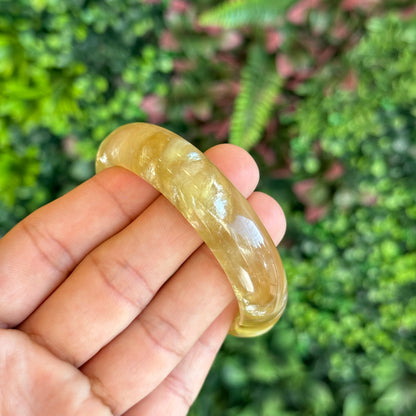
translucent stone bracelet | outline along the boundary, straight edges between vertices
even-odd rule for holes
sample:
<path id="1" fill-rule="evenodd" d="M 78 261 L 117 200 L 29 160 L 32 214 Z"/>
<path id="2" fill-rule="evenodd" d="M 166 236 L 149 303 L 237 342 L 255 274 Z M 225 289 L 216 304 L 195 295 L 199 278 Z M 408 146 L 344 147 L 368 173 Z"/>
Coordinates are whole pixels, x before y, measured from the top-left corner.
<path id="1" fill-rule="evenodd" d="M 239 313 L 235 318 L 229 332 L 235 336 L 247 337 L 259 335 L 267 331 L 277 322 L 284 310 L 287 298 L 287 287 L 285 274 L 278 252 L 269 235 L 248 202 L 223 174 L 196 148 L 184 139 L 170 131 L 154 125 L 143 123 L 132 123 L 117 128 L 102 143 L 97 154 L 96 167 L 97 172 L 112 166 L 121 166 L 135 173 L 148 182 L 166 197 L 183 215 L 195 229 L 213 253 L 225 272 L 235 293 L 239 307 Z"/>

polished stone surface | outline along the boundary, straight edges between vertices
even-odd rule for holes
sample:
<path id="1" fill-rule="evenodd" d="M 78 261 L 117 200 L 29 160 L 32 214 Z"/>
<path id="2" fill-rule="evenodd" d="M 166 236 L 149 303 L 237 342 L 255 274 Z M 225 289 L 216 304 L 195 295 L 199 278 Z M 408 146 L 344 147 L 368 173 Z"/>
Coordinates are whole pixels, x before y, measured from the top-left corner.
<path id="1" fill-rule="evenodd" d="M 247 201 L 230 182 L 199 150 L 179 136 L 161 127 L 144 123 L 132 123 L 120 127 L 110 134 L 102 143 L 97 155 L 96 168 L 97 172 L 112 166 L 121 166 L 134 172 L 148 182 L 164 195 L 185 217 L 196 230 L 211 250 L 227 275 L 237 298 L 239 306 L 239 313 L 231 326 L 230 333 L 237 336 L 247 337 L 259 335 L 269 330 L 280 317 L 286 305 L 287 295 L 286 277 L 279 254 L 266 230 Z"/>

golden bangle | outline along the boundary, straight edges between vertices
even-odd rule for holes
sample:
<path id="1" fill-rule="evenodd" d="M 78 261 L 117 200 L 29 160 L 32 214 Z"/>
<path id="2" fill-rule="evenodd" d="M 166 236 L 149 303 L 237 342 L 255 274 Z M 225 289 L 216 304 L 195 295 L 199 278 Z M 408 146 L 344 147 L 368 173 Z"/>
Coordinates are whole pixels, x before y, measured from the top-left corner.
<path id="1" fill-rule="evenodd" d="M 265 228 L 248 202 L 223 174 L 196 148 L 184 139 L 170 131 L 155 125 L 143 123 L 132 123 L 117 128 L 102 143 L 97 154 L 96 165 L 97 173 L 106 168 L 113 166 L 121 166 L 135 173 L 152 185 L 176 207 L 196 230 L 215 256 L 225 272 L 235 293 L 239 307 L 239 311 L 230 328 L 230 333 L 237 336 L 246 337 L 259 335 L 267 331 L 277 322 L 284 310 L 287 299 L 287 286 L 285 273 L 278 252 Z"/>

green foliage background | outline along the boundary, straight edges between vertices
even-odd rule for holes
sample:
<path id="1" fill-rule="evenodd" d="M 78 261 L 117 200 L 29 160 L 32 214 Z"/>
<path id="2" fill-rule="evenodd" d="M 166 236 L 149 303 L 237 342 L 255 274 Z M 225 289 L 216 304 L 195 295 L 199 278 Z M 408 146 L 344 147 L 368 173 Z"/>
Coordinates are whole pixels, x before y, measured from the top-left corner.
<path id="1" fill-rule="evenodd" d="M 408 1 L 375 2 L 372 8 L 346 6 L 347 1 L 284 1 L 278 7 L 273 2 L 248 0 L 222 5 L 210 0 L 191 3 L 175 0 L 162 2 L 57 0 L 0 1 L 0 233 L 4 233 L 33 209 L 64 193 L 93 174 L 93 158 L 99 141 L 116 126 L 135 120 L 156 120 L 186 137 L 203 149 L 231 137 L 233 141 L 250 149 L 262 169 L 261 188 L 282 202 L 289 226 L 281 251 L 289 281 L 289 305 L 282 319 L 270 333 L 255 339 L 228 338 L 190 415 L 263 416 L 280 415 L 413 415 L 416 404 L 416 114 L 416 16 Z"/>
<path id="2" fill-rule="evenodd" d="M 29 0 L 0 1 L 0 205 L 0 231 L 4 232 L 12 224 L 43 203 L 58 196 L 93 174 L 92 160 L 99 142 L 113 129 L 123 123 L 146 118 L 139 104 L 146 93 L 153 92 L 163 96 L 168 92 L 167 74 L 172 68 L 171 58 L 157 47 L 157 36 L 163 25 L 162 6 L 137 5 L 136 1 L 95 1 L 71 0 L 63 2 L 56 0 Z"/>

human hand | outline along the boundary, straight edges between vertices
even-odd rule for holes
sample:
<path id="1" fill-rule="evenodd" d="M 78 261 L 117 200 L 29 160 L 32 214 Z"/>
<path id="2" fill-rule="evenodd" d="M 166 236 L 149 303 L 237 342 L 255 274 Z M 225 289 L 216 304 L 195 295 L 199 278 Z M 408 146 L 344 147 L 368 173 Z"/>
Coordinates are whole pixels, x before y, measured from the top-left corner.
<path id="1" fill-rule="evenodd" d="M 148 184 L 132 173 L 121 168 L 111 168 L 102 172 L 61 198 L 43 207 L 26 218 L 0 240 L 0 329 L 0 385 L 0 412 L 2 416 L 39 415 L 82 416 L 124 415 L 128 416 L 159 415 L 184 416 L 194 400 L 225 337 L 237 308 L 233 291 L 224 273 L 211 253 L 194 230 L 174 207 Z M 253 191 L 258 181 L 258 170 L 252 158 L 241 149 L 231 145 L 220 145 L 208 150 L 207 155 L 249 200 L 277 245 L 283 235 L 286 221 L 279 205 L 267 195 Z"/>

